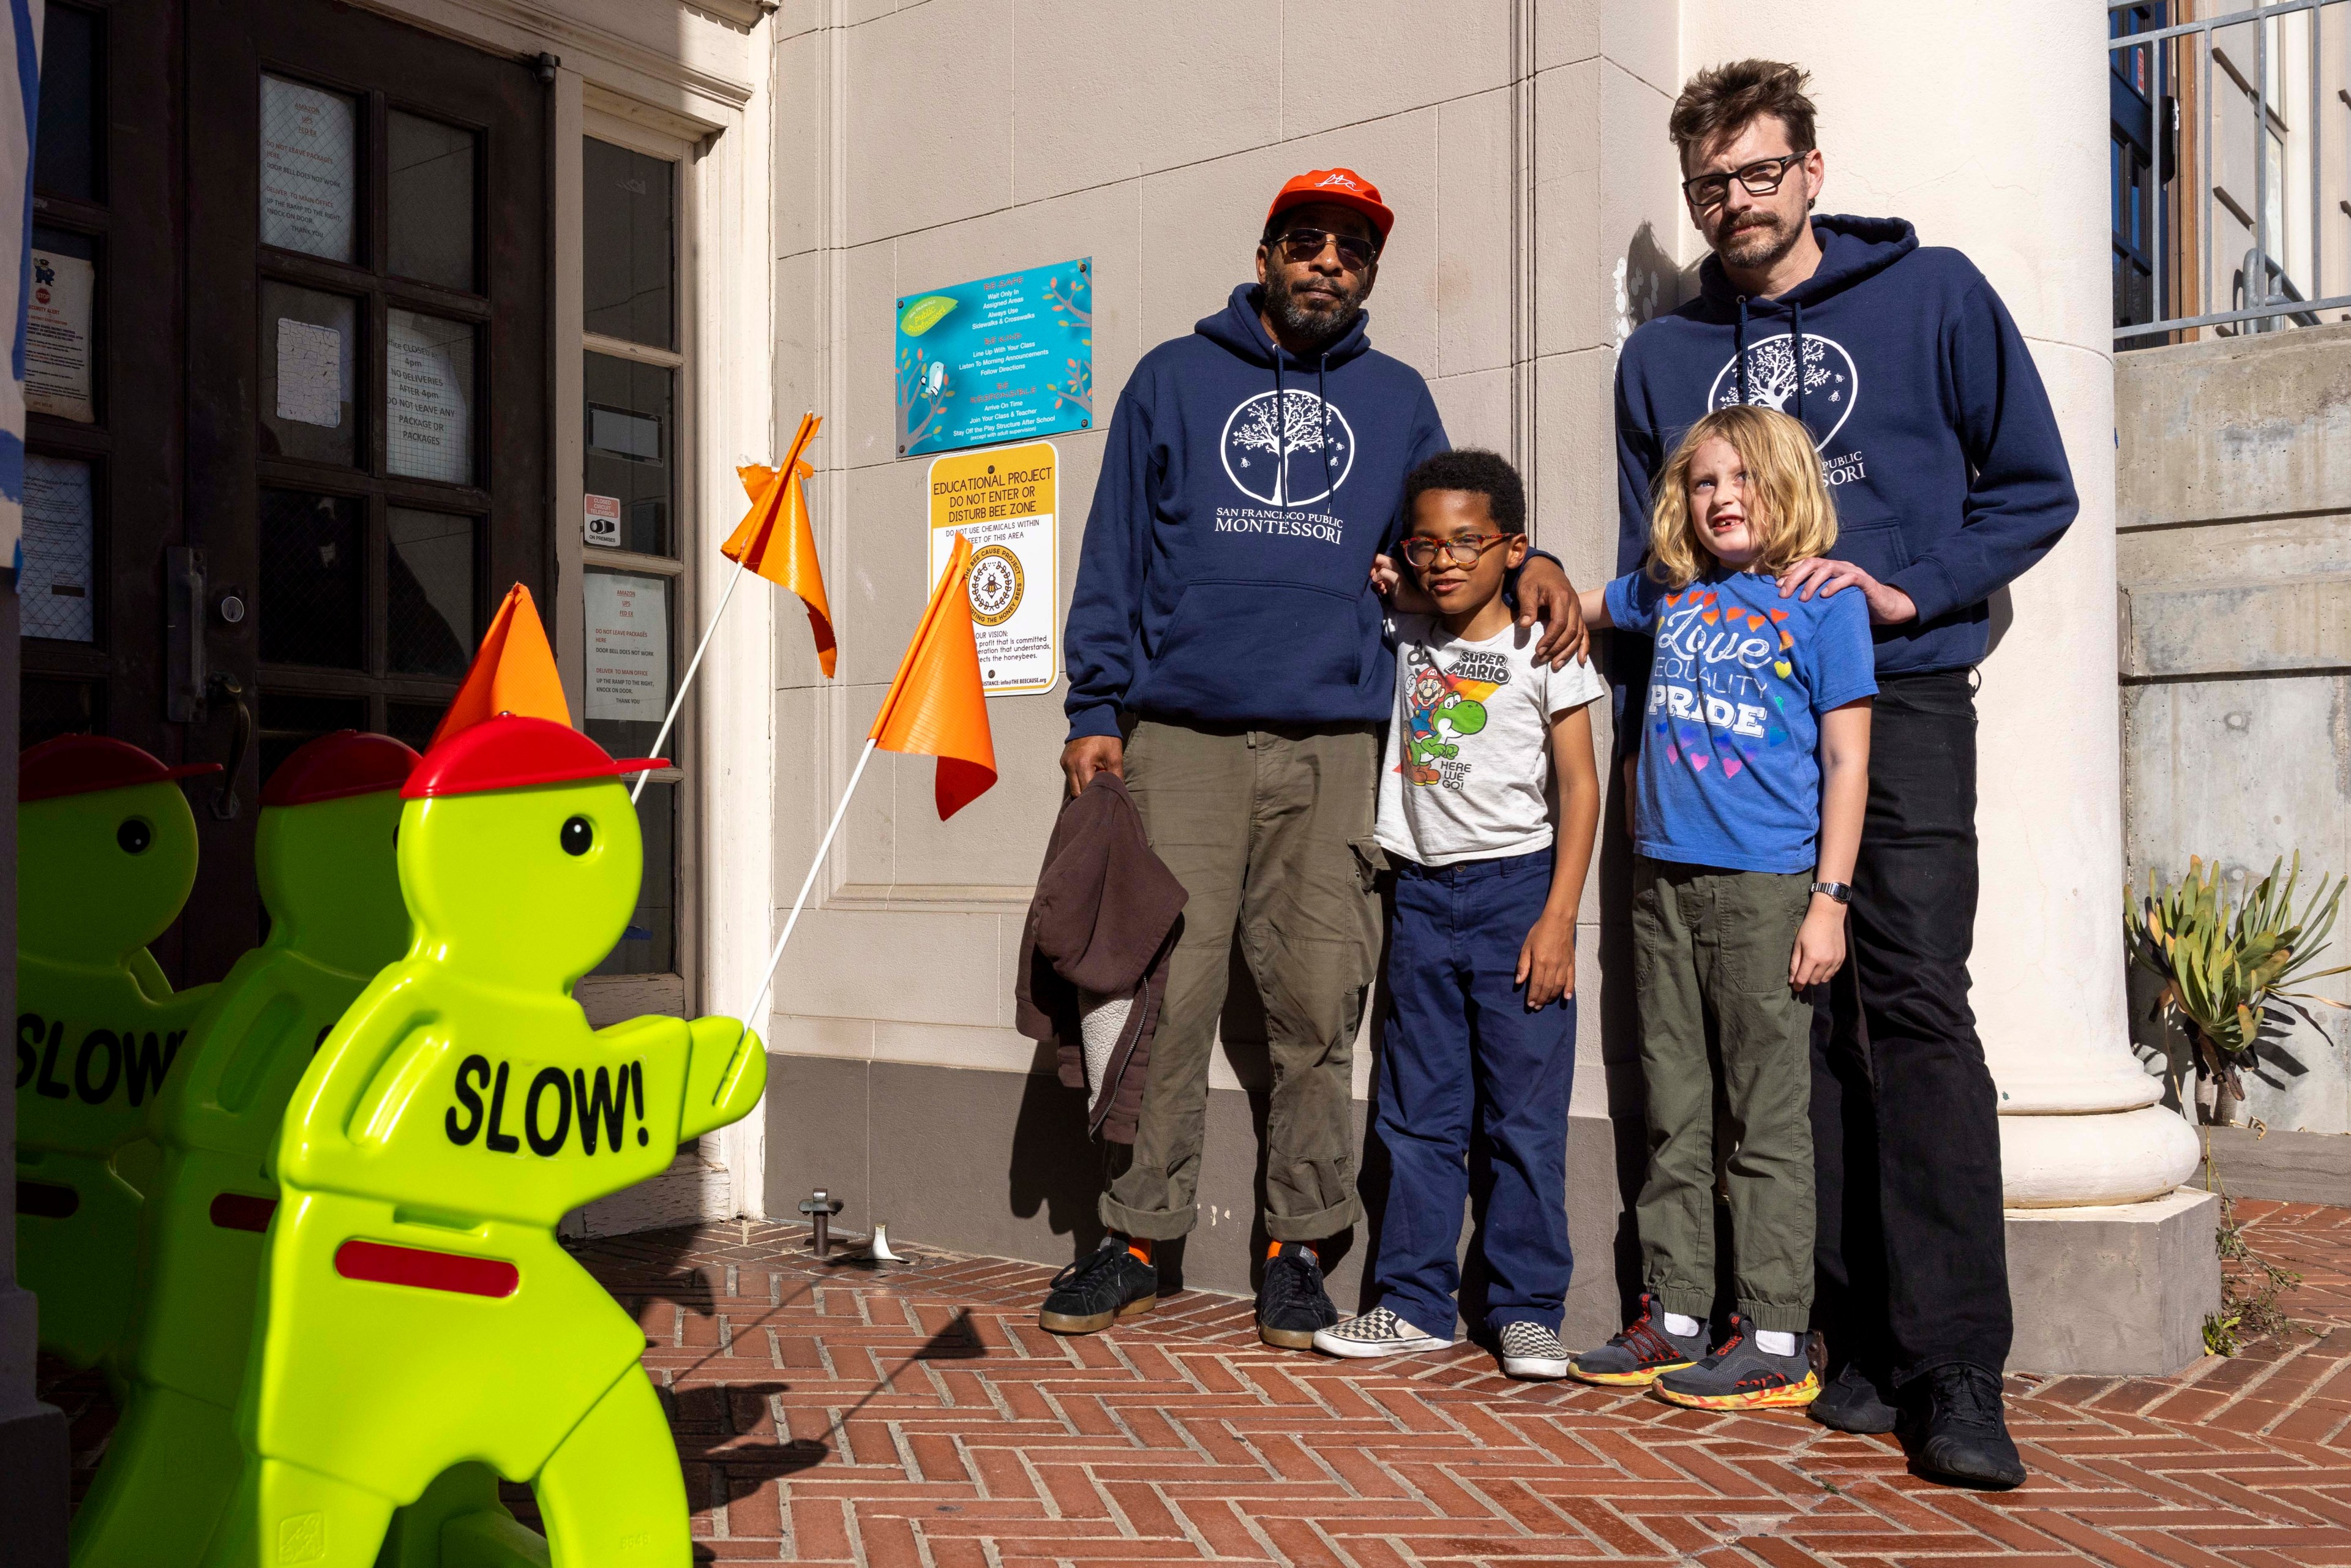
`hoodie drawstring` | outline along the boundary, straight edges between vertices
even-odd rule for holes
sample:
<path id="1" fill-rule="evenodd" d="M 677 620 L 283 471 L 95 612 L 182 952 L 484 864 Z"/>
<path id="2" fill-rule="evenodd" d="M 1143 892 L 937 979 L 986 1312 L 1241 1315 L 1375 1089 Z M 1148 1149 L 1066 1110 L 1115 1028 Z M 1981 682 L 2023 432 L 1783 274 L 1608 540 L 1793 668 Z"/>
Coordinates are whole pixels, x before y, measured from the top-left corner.
<path id="1" fill-rule="evenodd" d="M 1734 338 L 1734 361 L 1736 371 L 1736 387 L 1739 403 L 1743 406 L 1750 402 L 1746 340 L 1748 319 L 1748 298 L 1742 295 L 1737 298 L 1737 316 Z"/>
<path id="2" fill-rule="evenodd" d="M 1329 497 L 1333 488 L 1331 471 L 1330 408 L 1325 392 L 1327 375 L 1328 353 L 1324 352 L 1320 358 L 1318 365 L 1317 394 L 1321 423 L 1321 441 L 1319 445 L 1325 478 L 1325 498 Z"/>
<path id="3" fill-rule="evenodd" d="M 1287 438 L 1286 402 L 1281 375 L 1282 350 L 1277 340 L 1273 351 L 1273 366 L 1278 432 L 1278 444 L 1274 460 L 1276 464 L 1275 490 L 1280 506 L 1286 512 L 1290 507 L 1287 471 L 1288 443 Z"/>
<path id="4" fill-rule="evenodd" d="M 1805 375 L 1804 345 L 1801 301 L 1792 302 L 1792 348 L 1794 369 L 1793 413 L 1800 423 L 1803 421 L 1803 402 Z"/>

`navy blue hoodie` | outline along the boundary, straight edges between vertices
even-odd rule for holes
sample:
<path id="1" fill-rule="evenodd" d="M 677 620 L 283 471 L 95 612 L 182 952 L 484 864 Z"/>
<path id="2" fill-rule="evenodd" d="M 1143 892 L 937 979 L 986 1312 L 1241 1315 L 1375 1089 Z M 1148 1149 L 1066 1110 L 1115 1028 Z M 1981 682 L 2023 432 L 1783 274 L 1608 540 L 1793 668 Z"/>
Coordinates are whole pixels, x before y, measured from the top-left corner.
<path id="1" fill-rule="evenodd" d="M 1369 347 L 1364 317 L 1325 353 L 1304 361 L 1277 348 L 1258 317 L 1259 285 L 1236 287 L 1226 308 L 1143 356 L 1117 403 L 1086 529 L 1066 631 L 1070 737 L 1118 735 L 1120 709 L 1200 724 L 1312 725 L 1384 721 L 1393 701 L 1393 653 L 1383 643 L 1383 603 L 1367 584 L 1371 560 L 1397 535 L 1405 475 L 1449 444 L 1426 382 L 1410 367 Z"/>
<path id="2" fill-rule="evenodd" d="M 1740 298 L 1713 256 L 1700 266 L 1701 296 L 1634 331 L 1619 358 L 1616 393 L 1620 502 L 1619 573 L 1635 570 L 1647 547 L 1649 486 L 1685 430 L 1708 410 L 1740 402 L 1768 404 L 1802 419 L 1814 436 L 1836 501 L 1839 534 L 1832 553 L 1909 595 L 1919 614 L 1907 625 L 1873 627 L 1879 675 L 1967 668 L 1987 651 L 1989 596 L 2036 563 L 2066 531 L 2078 505 L 2054 416 L 2025 342 L 1989 282 L 1958 250 L 1921 246 L 1904 220 L 1820 215 L 1812 220 L 1824 256 L 1814 275 L 1775 299 Z"/>

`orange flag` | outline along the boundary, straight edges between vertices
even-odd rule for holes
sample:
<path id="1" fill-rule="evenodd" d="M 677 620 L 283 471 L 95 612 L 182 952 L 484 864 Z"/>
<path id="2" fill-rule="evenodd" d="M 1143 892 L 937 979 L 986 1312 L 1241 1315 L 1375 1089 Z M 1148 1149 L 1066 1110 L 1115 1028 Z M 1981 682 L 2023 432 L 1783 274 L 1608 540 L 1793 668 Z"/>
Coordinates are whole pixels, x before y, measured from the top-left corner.
<path id="1" fill-rule="evenodd" d="M 801 457 L 822 422 L 817 415 L 807 414 L 780 465 L 773 469 L 755 465 L 738 468 L 738 475 L 753 503 L 741 522 L 722 546 L 722 555 L 799 596 L 806 607 L 823 673 L 831 679 L 836 667 L 836 644 L 802 483 L 815 472 Z"/>
<path id="2" fill-rule="evenodd" d="M 998 777 L 973 626 L 967 580 L 972 550 L 968 540 L 958 533 L 951 557 L 868 735 L 882 749 L 937 757 L 934 795 L 942 821 L 993 786 Z"/>
<path id="3" fill-rule="evenodd" d="M 552 651 L 529 591 L 518 582 L 512 586 L 499 607 L 460 688 L 432 737 L 431 745 L 504 712 L 570 725 L 571 720 Z"/>

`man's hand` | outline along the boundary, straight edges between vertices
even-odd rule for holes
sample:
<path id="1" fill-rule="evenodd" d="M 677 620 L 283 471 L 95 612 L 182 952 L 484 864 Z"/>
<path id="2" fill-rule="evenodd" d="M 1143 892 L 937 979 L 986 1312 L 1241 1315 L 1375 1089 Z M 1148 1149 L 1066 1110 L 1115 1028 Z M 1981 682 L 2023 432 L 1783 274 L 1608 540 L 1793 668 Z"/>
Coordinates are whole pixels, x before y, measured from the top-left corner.
<path id="1" fill-rule="evenodd" d="M 1549 559 L 1531 556 L 1520 568 L 1517 584 L 1519 611 L 1515 625 L 1523 630 L 1540 621 L 1545 625 L 1545 634 L 1533 652 L 1536 662 L 1546 662 L 1556 671 L 1571 661 L 1586 661 L 1589 646 L 1589 632 L 1584 623 L 1578 598 L 1562 568 Z"/>
<path id="2" fill-rule="evenodd" d="M 1523 943 L 1516 971 L 1516 983 L 1526 986 L 1525 1007 L 1531 1011 L 1562 998 L 1573 997 L 1574 986 L 1574 914 L 1570 911 L 1555 914 L 1548 912 L 1538 920 Z"/>
<path id="3" fill-rule="evenodd" d="M 1081 792 L 1098 772 L 1106 770 L 1123 780 L 1123 743 L 1120 736 L 1075 737 L 1068 742 L 1061 755 L 1061 765 L 1070 783 L 1070 791 L 1072 797 Z"/>
<path id="4" fill-rule="evenodd" d="M 1798 990 L 1827 981 L 1843 966 L 1846 949 L 1845 907 L 1825 894 L 1813 894 L 1809 909 L 1800 928 L 1792 956 L 1789 984 Z"/>
<path id="5" fill-rule="evenodd" d="M 1830 598 L 1847 586 L 1863 591 L 1872 623 L 1890 625 L 1906 623 L 1917 618 L 1917 607 L 1909 596 L 1900 590 L 1877 581 L 1857 564 L 1822 558 L 1808 558 L 1793 563 L 1780 573 L 1777 581 L 1781 598 L 1794 596 L 1809 601 L 1816 591 L 1823 599 Z"/>

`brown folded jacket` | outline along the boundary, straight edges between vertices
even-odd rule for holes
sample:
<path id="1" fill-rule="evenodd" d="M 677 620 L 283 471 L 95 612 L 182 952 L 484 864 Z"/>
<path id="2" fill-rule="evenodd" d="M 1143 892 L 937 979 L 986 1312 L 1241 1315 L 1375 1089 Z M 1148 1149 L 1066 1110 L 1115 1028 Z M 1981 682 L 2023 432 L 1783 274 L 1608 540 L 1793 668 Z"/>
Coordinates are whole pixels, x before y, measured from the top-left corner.
<path id="1" fill-rule="evenodd" d="M 1061 810 L 1050 839 L 1023 933 L 1016 977 L 1016 1025 L 1023 1036 L 1056 1044 L 1060 1081 L 1070 1087 L 1086 1088 L 1081 1027 L 1081 992 L 1100 998 L 1129 998 L 1133 1002 L 1088 1116 L 1088 1131 L 1112 1142 L 1134 1142 L 1152 1044 L 1186 893 L 1150 847 L 1143 821 L 1121 779 L 1104 770 Z"/>

